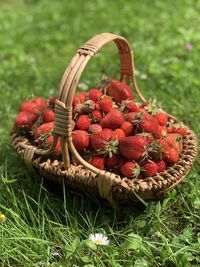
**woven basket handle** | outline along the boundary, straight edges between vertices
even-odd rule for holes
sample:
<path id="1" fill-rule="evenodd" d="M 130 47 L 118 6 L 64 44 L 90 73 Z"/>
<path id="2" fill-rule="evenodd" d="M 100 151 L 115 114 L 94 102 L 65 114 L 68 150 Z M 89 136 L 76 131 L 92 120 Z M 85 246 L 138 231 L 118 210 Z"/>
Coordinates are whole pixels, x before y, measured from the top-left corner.
<path id="1" fill-rule="evenodd" d="M 144 99 L 140 93 L 136 81 L 134 71 L 133 61 L 133 57 L 132 52 L 128 43 L 126 39 L 120 36 L 114 34 L 108 33 L 104 33 L 97 35 L 88 41 L 79 49 L 77 51 L 71 62 L 64 73 L 61 81 L 59 90 L 58 99 L 56 102 L 55 113 L 55 140 L 59 136 L 61 137 L 63 161 L 66 168 L 70 168 L 70 160 L 69 156 L 68 145 L 73 155 L 79 160 L 81 164 L 97 174 L 104 174 L 100 170 L 91 165 L 82 158 L 77 151 L 74 146 L 72 142 L 72 103 L 75 92 L 82 73 L 90 59 L 99 52 L 101 48 L 111 41 L 115 42 L 118 48 L 120 60 L 120 80 L 129 84 L 130 80 L 132 80 L 136 91 L 140 99 L 144 102 Z"/>

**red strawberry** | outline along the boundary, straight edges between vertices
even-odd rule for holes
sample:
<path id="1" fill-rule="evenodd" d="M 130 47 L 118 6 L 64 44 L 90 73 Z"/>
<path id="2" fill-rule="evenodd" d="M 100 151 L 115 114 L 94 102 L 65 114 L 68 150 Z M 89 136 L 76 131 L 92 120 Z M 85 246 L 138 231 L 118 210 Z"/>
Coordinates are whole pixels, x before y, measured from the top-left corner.
<path id="1" fill-rule="evenodd" d="M 113 102 L 110 97 L 105 96 L 99 100 L 98 104 L 99 108 L 102 112 L 107 113 L 111 111 L 113 106 Z"/>
<path id="2" fill-rule="evenodd" d="M 187 131 L 186 128 L 181 127 L 176 129 L 172 132 L 179 134 L 184 137 L 185 136 Z"/>
<path id="3" fill-rule="evenodd" d="M 178 162 L 179 158 L 179 154 L 177 150 L 173 148 L 170 148 L 166 154 L 165 155 L 165 160 L 166 162 L 172 164 L 170 163 L 174 163 Z"/>
<path id="4" fill-rule="evenodd" d="M 36 97 L 31 101 L 37 105 L 39 110 L 40 110 L 44 109 L 47 105 L 47 102 L 43 99 L 40 97 Z"/>
<path id="5" fill-rule="evenodd" d="M 159 133 L 158 132 L 158 127 L 159 125 L 156 119 L 150 115 L 146 114 L 141 115 L 143 116 L 138 115 L 139 123 L 138 121 L 137 130 L 140 132 L 145 132 L 155 134 Z M 137 125 L 137 122 L 136 123 Z"/>
<path id="6" fill-rule="evenodd" d="M 83 111 L 83 104 L 81 103 L 79 103 L 75 105 L 72 112 L 74 120 L 75 119 L 76 119 L 78 115 L 82 113 Z"/>
<path id="7" fill-rule="evenodd" d="M 146 177 L 151 177 L 155 175 L 158 171 L 158 167 L 156 163 L 152 161 L 148 161 L 144 163 L 143 162 L 142 169 L 142 174 Z"/>
<path id="8" fill-rule="evenodd" d="M 89 95 L 89 99 L 90 99 L 96 102 L 103 94 L 99 89 L 92 89 L 91 91 L 90 89 Z"/>
<path id="9" fill-rule="evenodd" d="M 74 130 L 72 133 L 72 141 L 75 147 L 78 152 L 83 152 L 83 150 L 88 148 L 89 144 L 89 136 L 87 132 L 82 130 Z"/>
<path id="10" fill-rule="evenodd" d="M 37 104 L 30 101 L 25 101 L 27 102 L 23 102 L 20 106 L 20 111 L 24 111 L 25 112 L 37 114 L 37 117 L 39 117 L 39 109 L 37 105 L 35 105 Z"/>
<path id="11" fill-rule="evenodd" d="M 89 163 L 95 167 L 101 170 L 103 170 L 105 165 L 105 158 L 101 156 L 96 156 L 92 157 L 92 158 L 88 160 L 88 164 Z"/>
<path id="12" fill-rule="evenodd" d="M 121 124 L 124 122 L 124 118 L 122 112 L 118 109 L 113 109 L 108 113 L 106 114 L 100 122 L 100 125 L 104 128 L 108 128 L 113 129 L 120 128 Z"/>
<path id="13" fill-rule="evenodd" d="M 100 133 L 96 134 L 92 134 L 90 137 L 91 144 L 94 150 L 98 150 L 103 148 L 105 145 L 107 141 L 108 143 L 111 138 L 112 134 L 113 131 L 110 129 L 104 128 L 106 129 L 103 129 Z"/>
<path id="14" fill-rule="evenodd" d="M 149 143 L 154 141 L 154 137 L 152 133 L 149 133 L 143 132 L 136 135 L 138 135 L 144 137 L 147 141 Z"/>
<path id="15" fill-rule="evenodd" d="M 87 97 L 86 93 L 78 93 L 80 94 L 75 94 L 73 99 L 72 104 L 75 105 L 81 103 L 83 103 L 86 99 L 86 95 Z"/>
<path id="16" fill-rule="evenodd" d="M 133 160 L 137 161 L 141 159 L 144 155 L 146 151 L 145 150 L 145 146 L 147 143 L 146 139 L 144 137 L 140 136 L 129 136 L 124 138 L 119 141 L 119 150 L 122 155 L 129 160 Z"/>
<path id="17" fill-rule="evenodd" d="M 184 137 L 185 136 L 187 131 L 183 124 L 181 123 L 176 123 L 178 124 L 174 124 L 170 125 L 171 126 L 167 129 L 167 133 L 175 133 L 179 134 Z"/>
<path id="18" fill-rule="evenodd" d="M 147 110 L 146 110 L 143 108 L 138 108 L 137 112 L 141 112 L 143 114 L 149 114 L 150 115 Z"/>
<path id="19" fill-rule="evenodd" d="M 15 125 L 18 126 L 25 126 L 29 128 L 30 130 L 33 124 L 33 122 L 32 113 L 22 112 L 20 112 L 17 116 L 15 120 Z"/>
<path id="20" fill-rule="evenodd" d="M 140 167 L 136 162 L 130 161 L 132 162 L 127 162 L 122 165 L 120 170 L 121 170 L 122 175 L 123 175 L 128 178 L 137 178 L 139 176 L 140 172 Z"/>
<path id="21" fill-rule="evenodd" d="M 125 134 L 123 130 L 119 128 L 115 129 L 112 133 L 112 138 L 115 139 L 119 140 L 125 137 Z"/>
<path id="22" fill-rule="evenodd" d="M 50 109 L 46 109 L 46 111 L 45 109 L 42 115 L 43 122 L 46 122 L 44 123 L 49 122 L 53 122 L 55 118 L 55 116 L 54 112 Z"/>
<path id="23" fill-rule="evenodd" d="M 139 108 L 138 107 L 136 103 L 132 100 L 126 100 L 121 102 L 121 107 L 119 108 L 123 111 L 128 112 L 137 112 Z"/>
<path id="24" fill-rule="evenodd" d="M 129 121 L 125 121 L 121 124 L 121 128 L 124 132 L 126 136 L 128 136 L 132 134 L 133 132 L 133 127 L 132 123 L 128 122 Z"/>
<path id="25" fill-rule="evenodd" d="M 111 157 L 106 157 L 106 166 L 110 169 L 116 168 L 116 169 L 122 165 L 125 161 L 125 159 L 118 155 L 113 154 Z"/>
<path id="26" fill-rule="evenodd" d="M 171 147 L 175 149 L 176 149 L 179 154 L 181 153 L 183 148 L 182 141 L 182 136 L 180 134 L 172 133 L 173 134 L 169 134 L 162 140 L 165 140 L 168 144 Z"/>
<path id="27" fill-rule="evenodd" d="M 102 119 L 102 115 L 101 111 L 97 110 L 94 110 L 93 112 L 92 110 L 91 117 L 94 122 L 98 122 Z"/>
<path id="28" fill-rule="evenodd" d="M 136 117 L 138 114 L 138 112 L 130 112 L 126 114 L 125 113 L 125 118 L 128 122 L 133 123 L 135 120 L 136 122 Z"/>
<path id="29" fill-rule="evenodd" d="M 54 122 L 50 122 L 42 124 L 37 128 L 36 129 L 34 133 L 34 138 L 35 140 L 40 138 L 44 135 L 46 134 L 49 135 L 47 134 L 51 135 L 52 130 L 53 132 L 54 126 Z"/>
<path id="30" fill-rule="evenodd" d="M 158 170 L 158 173 L 163 172 L 166 170 L 166 164 L 164 160 L 159 160 L 161 161 L 156 162 Z"/>
<path id="31" fill-rule="evenodd" d="M 76 125 L 77 129 L 82 130 L 88 130 L 90 125 L 90 120 L 88 116 L 86 115 L 80 115 L 77 120 L 76 123 Z"/>
<path id="32" fill-rule="evenodd" d="M 61 145 L 60 138 L 59 138 L 53 153 L 55 154 L 53 155 L 59 156 L 57 155 L 61 155 L 61 151 L 62 151 Z M 47 143 L 49 147 L 52 145 L 54 138 L 53 136 L 49 136 L 46 140 L 46 145 Z"/>
<path id="33" fill-rule="evenodd" d="M 161 139 L 165 133 L 166 132 L 162 130 L 164 129 L 159 125 L 156 133 L 156 137 L 157 139 Z"/>
<path id="34" fill-rule="evenodd" d="M 129 86 L 128 85 L 117 80 L 109 80 L 109 84 L 106 87 L 106 93 L 113 98 L 113 100 L 117 102 L 121 102 L 122 100 L 133 99 L 133 95 L 131 90 Z"/>
<path id="35" fill-rule="evenodd" d="M 89 131 L 91 134 L 96 134 L 101 132 L 102 131 L 102 127 L 98 124 L 92 124 L 91 126 L 90 124 Z"/>
<path id="36" fill-rule="evenodd" d="M 155 100 L 150 100 L 144 107 L 144 109 L 148 111 L 158 122 L 160 126 L 165 126 L 168 120 L 168 116 L 162 109 L 160 103 L 156 103 L 158 102 L 154 99 Z"/>
<path id="37" fill-rule="evenodd" d="M 57 99 L 57 96 L 52 96 L 49 100 L 49 105 L 53 107 L 55 106 L 55 103 Z"/>
<path id="38" fill-rule="evenodd" d="M 160 126 L 165 126 L 166 125 L 168 120 L 168 116 L 166 112 L 161 111 L 157 113 L 154 115 L 154 117 L 158 122 Z"/>

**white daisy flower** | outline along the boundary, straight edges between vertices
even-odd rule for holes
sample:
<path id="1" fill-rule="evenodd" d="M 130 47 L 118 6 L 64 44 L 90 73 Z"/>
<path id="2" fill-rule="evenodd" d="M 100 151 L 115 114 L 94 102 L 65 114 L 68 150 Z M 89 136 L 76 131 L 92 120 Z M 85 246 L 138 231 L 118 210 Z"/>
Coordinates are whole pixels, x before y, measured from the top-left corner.
<path id="1" fill-rule="evenodd" d="M 100 233 L 95 233 L 97 234 L 90 234 L 89 237 L 90 240 L 97 245 L 107 245 L 109 244 L 109 240 L 108 240 L 107 236 L 104 235 Z"/>

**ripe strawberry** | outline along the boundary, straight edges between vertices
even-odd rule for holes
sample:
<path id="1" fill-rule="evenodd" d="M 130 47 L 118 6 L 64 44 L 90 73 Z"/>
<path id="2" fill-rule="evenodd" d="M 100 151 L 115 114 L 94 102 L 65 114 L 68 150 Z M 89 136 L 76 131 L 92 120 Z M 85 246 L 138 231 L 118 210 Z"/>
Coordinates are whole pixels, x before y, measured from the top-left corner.
<path id="1" fill-rule="evenodd" d="M 179 134 L 184 137 L 185 136 L 187 131 L 186 128 L 181 127 L 176 129 L 172 132 L 175 133 Z"/>
<path id="2" fill-rule="evenodd" d="M 100 133 L 102 131 L 102 127 L 98 124 L 93 124 L 89 126 L 89 133 L 94 134 Z"/>
<path id="3" fill-rule="evenodd" d="M 72 112 L 73 116 L 73 117 L 75 120 L 77 116 L 83 112 L 83 104 L 81 103 L 79 103 L 75 105 Z"/>
<path id="4" fill-rule="evenodd" d="M 95 101 L 95 102 L 104 94 L 98 89 L 92 89 L 91 91 L 90 89 L 89 95 L 89 99 Z"/>
<path id="5" fill-rule="evenodd" d="M 54 112 L 50 109 L 46 109 L 42 114 L 42 118 L 44 123 L 49 122 L 53 122 L 55 118 L 55 116 Z"/>
<path id="6" fill-rule="evenodd" d="M 125 137 L 125 134 L 123 130 L 119 128 L 115 129 L 112 133 L 112 138 L 115 139 L 119 140 Z"/>
<path id="7" fill-rule="evenodd" d="M 176 149 L 179 154 L 182 152 L 183 146 L 182 142 L 183 140 L 181 135 L 180 134 L 172 133 L 170 134 L 169 134 L 162 140 L 165 140 L 168 144 L 171 147 L 175 149 Z"/>
<path id="8" fill-rule="evenodd" d="M 60 138 L 59 138 L 53 153 L 55 154 L 53 155 L 59 156 L 57 155 L 61 155 L 61 151 L 62 151 L 61 145 Z M 54 138 L 52 135 L 48 137 L 47 138 L 45 142 L 49 147 L 52 145 Z"/>
<path id="9" fill-rule="evenodd" d="M 160 173 L 160 172 L 164 172 L 166 169 L 166 164 L 164 160 L 159 160 L 161 161 L 156 162 L 158 170 L 157 172 Z"/>
<path id="10" fill-rule="evenodd" d="M 179 154 L 177 150 L 173 148 L 170 148 L 166 154 L 165 155 L 165 161 L 170 164 L 173 163 L 174 163 L 178 162 L 179 158 Z"/>
<path id="11" fill-rule="evenodd" d="M 153 117 L 157 120 L 160 126 L 165 126 L 166 125 L 168 120 L 168 116 L 166 112 L 161 111 L 157 113 L 156 113 Z"/>
<path id="12" fill-rule="evenodd" d="M 120 170 L 121 170 L 122 175 L 123 175 L 128 178 L 137 178 L 139 176 L 140 172 L 140 167 L 137 163 L 132 161 L 133 162 L 127 162 L 122 165 Z"/>
<path id="13" fill-rule="evenodd" d="M 133 128 L 134 130 L 132 123 L 128 122 L 129 121 L 125 121 L 121 124 L 121 128 L 124 132 L 126 136 L 128 136 L 132 134 L 133 134 Z"/>
<path id="14" fill-rule="evenodd" d="M 118 109 L 112 109 L 111 111 L 104 116 L 100 122 L 100 125 L 104 128 L 108 128 L 113 129 L 120 128 L 121 124 L 124 122 L 124 118 L 122 112 Z"/>
<path id="15" fill-rule="evenodd" d="M 88 164 L 89 163 L 95 167 L 101 170 L 103 170 L 105 165 L 105 158 L 101 156 L 93 156 L 92 158 L 88 160 Z"/>
<path id="16" fill-rule="evenodd" d="M 129 122 L 133 124 L 133 122 L 137 121 L 137 115 L 140 113 L 136 112 L 130 112 L 126 114 L 125 115 L 125 119 Z"/>
<path id="17" fill-rule="evenodd" d="M 142 173 L 144 176 L 145 177 L 151 177 L 155 175 L 158 171 L 158 167 L 156 163 L 152 161 L 147 161 L 143 163 L 142 168 Z"/>
<path id="18" fill-rule="evenodd" d="M 25 126 L 29 128 L 27 129 L 31 129 L 31 128 L 33 124 L 33 122 L 32 113 L 22 112 L 24 111 L 20 112 L 19 113 L 16 118 L 15 121 L 15 125 L 21 127 L 21 126 Z"/>
<path id="19" fill-rule="evenodd" d="M 168 120 L 168 116 L 167 113 L 162 110 L 160 103 L 156 103 L 158 102 L 154 99 L 155 100 L 150 100 L 144 107 L 144 109 L 148 111 L 158 122 L 160 126 L 165 126 Z"/>
<path id="20" fill-rule="evenodd" d="M 113 100 L 117 102 L 121 102 L 122 100 L 133 99 L 133 95 L 131 90 L 129 86 L 128 85 L 117 80 L 109 80 L 109 82 L 105 89 L 106 89 L 106 93 L 113 98 Z"/>
<path id="21" fill-rule="evenodd" d="M 112 168 L 118 169 L 125 161 L 126 160 L 122 157 L 118 155 L 114 154 L 110 157 L 106 157 L 105 162 L 106 166 L 110 169 L 114 169 Z"/>
<path id="22" fill-rule="evenodd" d="M 158 127 L 159 125 L 156 119 L 150 115 L 146 114 L 142 114 L 144 115 L 139 115 L 135 117 L 138 119 L 138 122 L 136 122 L 137 127 L 136 125 L 138 131 L 141 132 L 145 132 L 155 134 L 159 133 L 158 132 Z"/>
<path id="23" fill-rule="evenodd" d="M 33 113 L 37 115 L 38 118 L 39 116 L 39 109 L 36 103 L 34 103 L 30 101 L 25 101 L 27 102 L 23 102 L 20 106 L 20 111 L 28 112 L 29 113 Z"/>
<path id="24" fill-rule="evenodd" d="M 141 112 L 143 114 L 149 114 L 150 115 L 147 110 L 144 110 L 146 109 L 139 107 L 141 108 L 138 108 L 137 112 Z"/>
<path id="25" fill-rule="evenodd" d="M 176 123 L 178 124 L 174 124 L 170 125 L 168 129 L 167 128 L 167 133 L 175 133 L 179 134 L 184 137 L 185 136 L 187 131 L 183 124 L 181 123 Z"/>
<path id="26" fill-rule="evenodd" d="M 83 149 L 87 149 L 89 145 L 89 136 L 87 132 L 82 130 L 74 130 L 72 133 L 72 141 L 75 147 L 78 152 L 82 152 L 85 150 Z"/>
<path id="27" fill-rule="evenodd" d="M 96 134 L 92 134 L 90 137 L 91 144 L 94 150 L 96 150 L 96 151 L 100 149 L 104 148 L 104 147 L 107 141 L 108 143 L 111 138 L 112 134 L 113 131 L 110 129 L 104 128 L 100 133 Z"/>
<path id="28" fill-rule="evenodd" d="M 153 142 L 154 141 L 154 137 L 152 133 L 149 133 L 144 132 L 136 134 L 143 137 L 146 139 L 147 143 Z"/>
<path id="29" fill-rule="evenodd" d="M 137 112 L 139 108 L 138 107 L 136 103 L 132 100 L 126 100 L 121 102 L 121 106 L 120 108 L 122 112 L 123 112 L 123 111 L 127 113 L 130 112 Z"/>
<path id="30" fill-rule="evenodd" d="M 97 110 L 93 110 L 95 111 L 92 111 L 91 115 L 90 115 L 92 119 L 93 120 L 91 121 L 98 122 L 102 119 L 102 115 L 101 111 Z"/>
<path id="31" fill-rule="evenodd" d="M 124 138 L 119 141 L 119 150 L 122 155 L 129 160 L 133 160 L 137 161 L 141 159 L 142 159 L 145 154 L 145 146 L 147 143 L 146 139 L 144 137 L 140 136 L 129 136 Z"/>
<path id="32" fill-rule="evenodd" d="M 160 139 L 164 136 L 162 135 L 166 132 L 163 132 L 163 128 L 159 125 L 157 130 L 156 134 L 155 134 L 157 139 Z"/>
<path id="33" fill-rule="evenodd" d="M 88 130 L 90 125 L 90 120 L 88 116 L 86 115 L 80 115 L 77 120 L 76 123 L 76 125 L 77 129 L 82 130 Z"/>
<path id="34" fill-rule="evenodd" d="M 54 128 L 54 122 L 47 122 L 49 123 L 44 123 L 39 126 L 39 127 L 35 129 L 34 134 L 34 138 L 35 140 L 41 138 L 45 135 L 48 136 L 48 133 L 50 136 Z"/>
<path id="35" fill-rule="evenodd" d="M 49 105 L 53 107 L 55 106 L 55 103 L 57 99 L 57 96 L 52 96 L 49 100 Z"/>
<path id="36" fill-rule="evenodd" d="M 111 111 L 113 106 L 113 102 L 110 97 L 106 96 L 104 96 L 99 100 L 98 104 L 99 108 L 102 112 L 107 113 Z"/>
<path id="37" fill-rule="evenodd" d="M 39 110 L 40 110 L 44 109 L 47 105 L 47 102 L 43 99 L 40 97 L 36 97 L 31 101 L 37 105 Z"/>
<path id="38" fill-rule="evenodd" d="M 87 95 L 87 93 L 78 93 L 80 94 L 75 94 L 72 102 L 73 105 L 77 105 L 76 104 L 85 102 Z"/>

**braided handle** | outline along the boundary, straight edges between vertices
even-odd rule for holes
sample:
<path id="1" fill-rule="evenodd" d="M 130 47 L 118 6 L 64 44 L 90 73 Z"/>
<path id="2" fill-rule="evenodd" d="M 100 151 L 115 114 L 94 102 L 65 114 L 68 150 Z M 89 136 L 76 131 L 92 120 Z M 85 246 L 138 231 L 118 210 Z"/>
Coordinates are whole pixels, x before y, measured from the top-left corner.
<path id="1" fill-rule="evenodd" d="M 56 102 L 55 115 L 55 127 L 54 131 L 56 136 L 61 136 L 62 150 L 64 164 L 66 168 L 70 168 L 70 162 L 68 150 L 68 145 L 70 150 L 73 154 L 80 162 L 84 166 L 94 172 L 102 175 L 103 172 L 91 165 L 82 158 L 76 150 L 73 144 L 72 139 L 72 103 L 75 92 L 82 73 L 90 59 L 99 52 L 101 48 L 111 41 L 115 42 L 118 48 L 120 60 L 120 80 L 129 84 L 130 80 L 132 80 L 136 91 L 140 99 L 144 102 L 144 99 L 140 93 L 136 81 L 134 71 L 133 61 L 133 57 L 132 52 L 128 43 L 126 39 L 120 36 L 114 34 L 108 33 L 104 33 L 97 35 L 88 41 L 79 49 L 77 51 L 71 62 L 64 73 L 61 81 L 59 90 L 58 99 Z"/>

